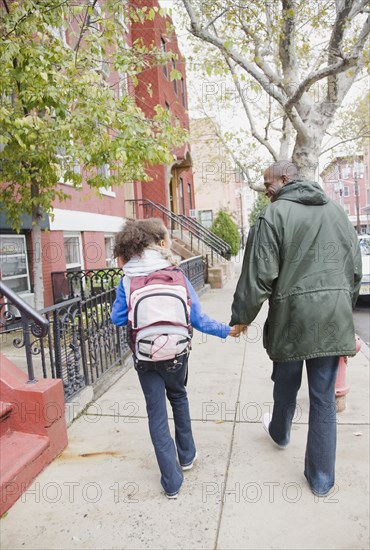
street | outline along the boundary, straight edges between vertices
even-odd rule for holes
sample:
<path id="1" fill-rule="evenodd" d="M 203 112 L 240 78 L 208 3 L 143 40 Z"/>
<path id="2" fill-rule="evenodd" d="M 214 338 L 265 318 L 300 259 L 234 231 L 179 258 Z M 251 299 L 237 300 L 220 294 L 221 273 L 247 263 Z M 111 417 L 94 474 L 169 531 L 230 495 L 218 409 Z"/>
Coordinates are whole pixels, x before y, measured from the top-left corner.
<path id="1" fill-rule="evenodd" d="M 354 312 L 354 317 L 355 331 L 368 346 L 370 345 L 370 303 L 369 296 L 365 298 L 360 298 L 357 303 Z"/>

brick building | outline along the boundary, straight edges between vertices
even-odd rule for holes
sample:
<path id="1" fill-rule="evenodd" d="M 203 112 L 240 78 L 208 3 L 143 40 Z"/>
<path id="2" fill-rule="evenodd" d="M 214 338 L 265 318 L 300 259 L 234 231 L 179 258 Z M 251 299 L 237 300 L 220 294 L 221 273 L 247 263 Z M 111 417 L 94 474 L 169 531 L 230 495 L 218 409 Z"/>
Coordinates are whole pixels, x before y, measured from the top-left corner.
<path id="1" fill-rule="evenodd" d="M 204 118 L 190 120 L 193 164 L 194 187 L 197 199 L 197 207 L 193 214 L 204 226 L 210 227 L 217 212 L 222 209 L 230 213 L 239 228 L 242 237 L 247 236 L 249 229 L 248 219 L 254 204 L 256 193 L 243 183 L 243 177 L 227 149 L 220 139 L 216 134 L 214 126 L 211 120 Z"/>
<path id="2" fill-rule="evenodd" d="M 194 208 L 194 194 L 190 150 L 186 145 L 174 152 L 174 160 L 171 166 L 154 166 L 147 168 L 152 182 L 131 182 L 122 187 L 103 189 L 98 194 L 90 189 L 84 180 L 80 190 L 74 189 L 62 176 L 59 185 L 65 188 L 71 198 L 66 201 L 54 203 L 53 218 L 45 216 L 43 227 L 42 244 L 39 253 L 43 263 L 44 301 L 46 307 L 54 303 L 51 273 L 77 269 L 98 269 L 115 265 L 112 255 L 114 235 L 121 228 L 125 217 L 143 216 L 143 210 L 139 207 L 134 211 L 128 200 L 137 199 L 147 199 L 157 202 L 178 213 L 188 214 L 190 209 Z M 149 118 L 154 114 L 154 107 L 159 104 L 172 112 L 174 123 L 189 129 L 187 110 L 186 78 L 184 62 L 178 47 L 175 34 L 168 34 L 167 25 L 170 21 L 157 14 L 153 21 L 133 22 L 126 30 L 126 39 L 128 46 L 140 36 L 147 45 L 153 43 L 159 48 L 174 52 L 174 58 L 165 65 L 154 67 L 141 72 L 138 87 L 131 87 L 123 75 L 107 68 L 102 59 L 101 68 L 107 81 L 115 90 L 117 95 L 128 92 L 134 94 L 137 104 Z M 0 252 L 2 263 L 1 277 L 7 285 L 33 305 L 32 262 L 38 258 L 32 258 L 30 237 L 31 219 L 25 215 L 21 233 L 16 235 L 6 223 L 5 216 L 1 216 Z M 174 67 L 182 73 L 181 80 L 170 80 L 170 72 Z M 59 37 L 68 44 L 72 35 L 70 28 Z M 147 0 L 144 5 L 160 7 L 156 0 Z M 101 170 L 109 170 L 108 166 L 103 166 Z M 151 83 L 151 94 L 147 89 Z"/>
<path id="3" fill-rule="evenodd" d="M 134 22 L 131 29 L 131 37 L 134 41 L 140 37 L 148 47 L 151 43 L 165 52 L 173 52 L 174 56 L 170 61 L 162 66 L 156 66 L 143 71 L 140 75 L 140 81 L 135 90 L 137 104 L 143 111 L 147 117 L 152 117 L 154 113 L 154 105 L 160 105 L 170 111 L 174 122 L 189 130 L 189 120 L 187 110 L 186 72 L 184 60 L 179 49 L 175 33 L 168 33 L 168 26 L 172 20 L 156 15 L 154 21 Z M 174 151 L 176 158 L 171 166 L 152 166 L 149 171 L 152 182 L 135 182 L 133 193 L 136 199 L 147 199 L 161 204 L 178 214 L 188 214 L 190 209 L 195 208 L 191 157 L 189 145 L 185 145 Z M 181 80 L 171 80 L 171 71 L 174 69 L 181 72 L 182 76 Z M 153 6 L 159 7 L 158 1 L 153 0 Z"/>
<path id="4" fill-rule="evenodd" d="M 364 155 L 346 156 L 339 156 L 330 163 L 321 175 L 324 183 L 324 188 L 328 196 L 343 207 L 353 225 L 359 233 L 370 233 L 370 226 L 369 213 L 366 213 L 370 202 L 369 167 L 369 150 Z"/>

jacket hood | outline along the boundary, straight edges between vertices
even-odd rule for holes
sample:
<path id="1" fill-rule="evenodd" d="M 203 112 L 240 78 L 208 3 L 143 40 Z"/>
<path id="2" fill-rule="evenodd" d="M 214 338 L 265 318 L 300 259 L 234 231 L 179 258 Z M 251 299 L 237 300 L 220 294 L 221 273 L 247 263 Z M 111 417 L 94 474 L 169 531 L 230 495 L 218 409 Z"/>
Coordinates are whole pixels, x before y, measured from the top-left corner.
<path id="1" fill-rule="evenodd" d="M 136 256 L 132 257 L 123 267 L 124 274 L 128 277 L 145 276 L 154 271 L 158 270 L 163 269 L 172 265 L 170 261 L 162 254 L 160 250 L 153 249 L 147 248 L 140 257 Z"/>
<path id="2" fill-rule="evenodd" d="M 318 183 L 306 180 L 293 180 L 284 186 L 276 196 L 275 200 L 285 200 L 308 205 L 321 205 L 326 204 L 329 200 L 325 193 Z"/>

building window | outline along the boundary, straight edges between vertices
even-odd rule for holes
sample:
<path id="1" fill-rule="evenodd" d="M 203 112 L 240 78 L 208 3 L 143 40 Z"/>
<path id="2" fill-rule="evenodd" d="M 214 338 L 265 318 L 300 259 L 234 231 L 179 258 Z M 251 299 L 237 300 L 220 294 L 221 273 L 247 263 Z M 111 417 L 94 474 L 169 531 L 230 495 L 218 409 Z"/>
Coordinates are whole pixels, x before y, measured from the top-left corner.
<path id="1" fill-rule="evenodd" d="M 51 26 L 50 28 L 49 26 L 52 35 L 58 40 L 62 42 L 63 45 L 68 46 L 65 29 L 63 27 L 59 27 Z"/>
<path id="2" fill-rule="evenodd" d="M 173 82 L 174 92 L 177 96 L 178 92 L 177 79 L 174 79 Z M 176 70 L 176 64 L 174 59 L 172 59 L 172 69 L 175 70 Z"/>
<path id="3" fill-rule="evenodd" d="M 64 233 L 64 244 L 66 267 L 66 271 L 75 270 L 82 270 L 83 268 L 82 250 L 81 243 L 81 237 L 80 233 Z"/>
<path id="4" fill-rule="evenodd" d="M 343 165 L 341 166 L 342 176 L 343 179 L 348 179 L 350 174 L 350 167 L 347 163 L 347 165 Z"/>
<path id="5" fill-rule="evenodd" d="M 184 108 L 186 108 L 186 104 L 185 89 L 185 83 L 183 78 L 181 78 L 181 94 L 182 104 Z"/>
<path id="6" fill-rule="evenodd" d="M 108 179 L 111 175 L 111 171 L 109 166 L 110 165 L 106 163 L 97 168 L 97 174 L 102 177 L 106 179 Z M 116 195 L 111 185 L 107 185 L 99 188 L 99 192 L 104 195 L 108 196 L 115 197 Z"/>
<path id="7" fill-rule="evenodd" d="M 180 200 L 181 214 L 185 214 L 185 208 L 184 191 L 184 187 L 183 180 L 180 176 L 179 181 L 179 192 Z"/>
<path id="8" fill-rule="evenodd" d="M 112 235 L 105 235 L 104 239 L 105 241 L 105 248 L 106 266 L 109 267 L 117 267 L 117 261 L 113 256 L 114 240 L 114 236 Z"/>
<path id="9" fill-rule="evenodd" d="M 211 210 L 203 210 L 199 211 L 199 219 L 201 224 L 205 227 L 209 229 L 211 227 L 213 220 L 213 211 Z"/>
<path id="10" fill-rule="evenodd" d="M 128 95 L 128 78 L 126 73 L 118 73 L 118 99 L 120 99 Z"/>
<path id="11" fill-rule="evenodd" d="M 170 112 L 168 111 L 170 111 L 170 106 L 168 102 L 166 100 L 165 103 L 165 107 L 166 111 Z"/>
<path id="12" fill-rule="evenodd" d="M 345 197 L 349 197 L 349 188 L 348 186 L 344 186 L 343 189 L 343 196 Z"/>
<path id="13" fill-rule="evenodd" d="M 166 42 L 162 37 L 161 39 L 161 51 L 164 53 L 166 53 Z M 167 63 L 166 61 L 163 65 L 163 72 L 166 78 L 168 78 L 168 70 Z"/>
<path id="14" fill-rule="evenodd" d="M 72 161 L 68 156 L 66 152 L 66 148 L 59 146 L 56 149 L 56 156 L 58 163 L 60 166 L 60 172 L 59 183 L 66 185 L 73 185 L 73 181 L 65 178 L 65 173 L 69 170 L 78 175 L 82 174 L 81 173 L 81 168 L 80 164 L 75 161 Z"/>
<path id="15" fill-rule="evenodd" d="M 192 192 L 191 185 L 192 184 L 188 183 L 188 199 L 189 209 L 193 209 Z"/>
<path id="16" fill-rule="evenodd" d="M 23 293 L 30 292 L 30 284 L 29 271 L 25 235 L 0 235 L 0 252 L 1 278 L 10 289 L 17 293 Z"/>

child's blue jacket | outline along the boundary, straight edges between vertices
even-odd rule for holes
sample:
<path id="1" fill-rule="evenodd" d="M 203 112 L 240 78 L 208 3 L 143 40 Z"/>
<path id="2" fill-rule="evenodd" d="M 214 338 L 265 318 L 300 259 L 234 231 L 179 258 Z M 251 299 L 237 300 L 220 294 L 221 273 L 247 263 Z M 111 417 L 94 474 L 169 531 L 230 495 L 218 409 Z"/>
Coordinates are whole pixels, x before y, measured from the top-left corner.
<path id="1" fill-rule="evenodd" d="M 219 322 L 211 318 L 206 314 L 201 311 L 201 305 L 195 290 L 188 279 L 185 277 L 191 301 L 190 320 L 192 326 L 199 331 L 205 333 L 222 338 L 226 338 L 229 334 L 230 328 L 227 324 Z M 125 326 L 128 322 L 128 306 L 124 287 L 121 280 L 117 288 L 116 297 L 111 314 L 111 319 L 114 324 L 118 326 Z"/>

